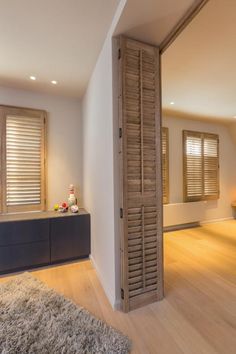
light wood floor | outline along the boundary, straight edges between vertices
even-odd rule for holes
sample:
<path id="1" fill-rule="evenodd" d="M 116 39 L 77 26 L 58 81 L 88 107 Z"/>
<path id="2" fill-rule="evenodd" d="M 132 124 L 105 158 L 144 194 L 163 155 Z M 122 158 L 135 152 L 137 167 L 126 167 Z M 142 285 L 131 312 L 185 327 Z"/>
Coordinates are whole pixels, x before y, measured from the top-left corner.
<path id="1" fill-rule="evenodd" d="M 94 314 L 128 335 L 133 341 L 133 353 L 148 354 L 211 354 L 216 353 L 227 354 L 236 353 L 236 221 L 231 221 L 213 224 L 202 227 L 169 233 L 165 234 L 165 299 L 158 303 L 153 304 L 127 314 L 112 310 L 105 295 L 90 261 L 86 261 L 34 271 L 34 275 L 67 297 L 87 308 Z M 0 281 L 5 281 L 8 277 L 3 277 Z"/>

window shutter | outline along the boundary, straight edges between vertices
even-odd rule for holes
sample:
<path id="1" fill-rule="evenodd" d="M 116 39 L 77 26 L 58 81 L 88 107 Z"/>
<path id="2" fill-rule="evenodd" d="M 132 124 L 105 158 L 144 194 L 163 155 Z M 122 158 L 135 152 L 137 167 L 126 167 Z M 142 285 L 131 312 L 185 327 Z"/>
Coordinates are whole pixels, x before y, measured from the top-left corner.
<path id="1" fill-rule="evenodd" d="M 121 48 L 120 71 L 121 94 L 120 125 L 122 129 L 121 148 L 121 157 L 122 203 L 123 217 L 121 221 L 121 257 L 122 269 L 121 274 L 122 302 L 124 311 L 128 311 L 162 298 L 163 294 L 162 275 L 163 270 L 162 255 L 162 196 L 161 173 L 161 146 L 159 72 L 159 52 L 157 48 L 132 40 L 121 38 L 120 44 Z"/>
<path id="2" fill-rule="evenodd" d="M 219 196 L 219 155 L 218 151 L 219 143 L 218 135 L 205 134 L 204 138 L 203 155 L 204 161 L 203 159 L 204 169 L 204 194 L 206 198 L 211 199 L 217 199 Z"/>
<path id="3" fill-rule="evenodd" d="M 6 112 L 4 121 L 5 125 L 4 164 L 5 168 L 5 172 L 3 177 L 5 181 L 4 186 L 3 211 L 7 212 L 36 211 L 45 209 L 45 120 L 45 114 L 41 111 L 28 110 L 21 111 L 20 109 L 8 108 Z"/>
<path id="4" fill-rule="evenodd" d="M 203 191 L 203 177 L 202 154 L 202 141 L 201 134 L 196 132 L 190 132 L 184 131 L 184 177 L 185 201 L 189 201 L 200 200 L 202 199 Z"/>
<path id="5" fill-rule="evenodd" d="M 163 191 L 163 203 L 165 204 L 169 203 L 169 135 L 168 128 L 164 127 L 162 127 L 162 171 Z"/>
<path id="6" fill-rule="evenodd" d="M 184 168 L 183 172 L 184 178 L 184 201 L 193 201 L 202 200 L 217 199 L 219 195 L 219 182 L 218 167 L 219 163 L 218 144 L 218 135 L 205 133 L 187 131 L 183 131 L 184 162 L 183 166 Z"/>

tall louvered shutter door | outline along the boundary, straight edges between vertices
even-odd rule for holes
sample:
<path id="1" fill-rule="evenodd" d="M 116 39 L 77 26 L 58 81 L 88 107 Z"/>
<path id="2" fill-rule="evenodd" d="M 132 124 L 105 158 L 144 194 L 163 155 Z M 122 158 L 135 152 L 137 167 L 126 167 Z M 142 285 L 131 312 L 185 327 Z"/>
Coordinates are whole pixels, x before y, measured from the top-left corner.
<path id="1" fill-rule="evenodd" d="M 169 201 L 169 133 L 168 128 L 164 127 L 162 127 L 162 172 L 163 192 L 163 204 L 167 204 Z"/>
<path id="2" fill-rule="evenodd" d="M 44 174 L 45 164 L 45 129 L 44 114 L 36 111 L 31 117 L 30 112 L 24 115 L 10 114 L 6 114 L 5 119 L 5 130 L 6 134 L 5 145 L 5 202 L 4 208 L 6 212 L 36 211 L 44 210 L 45 206 L 45 178 Z"/>
<path id="3" fill-rule="evenodd" d="M 124 311 L 128 311 L 160 299 L 163 297 L 162 210 L 161 150 L 160 101 L 159 56 L 159 52 L 157 48 L 125 38 L 120 38 L 121 53 L 120 64 L 120 84 L 121 92 L 120 126 L 122 130 L 121 145 L 121 161 L 122 207 L 123 211 L 121 239 L 122 267 L 121 292 Z"/>

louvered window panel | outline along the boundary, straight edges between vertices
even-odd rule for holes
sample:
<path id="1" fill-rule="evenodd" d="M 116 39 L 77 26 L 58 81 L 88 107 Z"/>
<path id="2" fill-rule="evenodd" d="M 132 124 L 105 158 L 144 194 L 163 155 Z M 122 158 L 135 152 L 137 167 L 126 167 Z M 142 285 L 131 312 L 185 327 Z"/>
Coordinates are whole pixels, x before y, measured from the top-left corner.
<path id="1" fill-rule="evenodd" d="M 219 199 L 219 140 L 218 135 L 205 133 L 187 131 L 183 131 L 184 145 L 184 201 L 191 201 L 215 199 Z"/>
<path id="2" fill-rule="evenodd" d="M 3 212 L 10 212 L 45 210 L 45 119 L 45 114 L 41 111 L 12 108 L 5 107 L 3 116 L 2 117 L 4 129 L 4 142 L 3 147 L 5 151 L 2 167 L 5 172 L 3 176 L 3 203 Z"/>
<path id="3" fill-rule="evenodd" d="M 204 137 L 204 155 L 203 159 L 204 171 L 204 194 L 206 197 L 217 198 L 219 197 L 219 183 L 218 176 L 219 170 L 218 143 L 218 136 L 214 137 L 213 137 L 209 135 Z"/>
<path id="4" fill-rule="evenodd" d="M 42 134 L 42 123 L 40 120 L 32 121 L 30 118 L 22 117 L 7 116 L 6 123 L 6 203 L 7 207 L 12 206 L 27 205 L 31 204 L 33 205 L 40 204 L 41 200 L 41 190 L 40 186 L 41 182 L 41 156 Z"/>
<path id="5" fill-rule="evenodd" d="M 161 132 L 160 123 L 160 99 L 158 75 L 159 71 L 159 58 L 158 49 L 138 42 L 122 38 L 120 43 L 121 47 L 121 62 L 122 106 L 120 124 L 123 132 L 121 146 L 122 155 L 121 166 L 123 213 L 121 242 L 122 256 L 122 274 L 121 285 L 124 296 L 122 300 L 124 310 L 128 311 L 141 306 L 147 303 L 161 299 L 163 295 L 162 280 L 163 267 L 162 262 L 162 228 L 161 221 L 162 199 L 161 170 L 161 153 L 162 149 L 160 141 Z"/>
<path id="6" fill-rule="evenodd" d="M 169 203 L 169 133 L 168 128 L 164 127 L 162 127 L 162 172 L 163 192 L 163 203 L 165 204 Z"/>

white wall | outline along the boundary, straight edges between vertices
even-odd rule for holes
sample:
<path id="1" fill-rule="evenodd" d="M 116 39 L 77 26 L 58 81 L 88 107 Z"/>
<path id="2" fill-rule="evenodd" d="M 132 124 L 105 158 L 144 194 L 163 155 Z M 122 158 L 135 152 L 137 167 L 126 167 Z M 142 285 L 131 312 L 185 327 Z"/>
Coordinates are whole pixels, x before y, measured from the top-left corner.
<path id="1" fill-rule="evenodd" d="M 70 183 L 73 183 L 79 191 L 82 191 L 82 131 L 81 124 L 80 103 L 78 100 L 26 91 L 0 87 L 0 104 L 10 105 L 22 107 L 26 107 L 46 110 L 48 114 L 48 148 L 47 152 L 48 158 L 48 209 L 52 208 L 54 203 L 67 200 L 68 194 L 68 187 Z"/>
<path id="2" fill-rule="evenodd" d="M 115 294 L 114 231 L 114 199 L 113 182 L 114 178 L 113 173 L 113 136 L 112 113 L 112 80 L 111 41 L 106 41 L 85 95 L 83 101 L 83 131 L 84 153 L 83 160 L 84 188 L 83 193 L 85 206 L 91 214 L 91 254 L 102 283 L 110 302 L 114 303 Z"/>
<path id="3" fill-rule="evenodd" d="M 233 214 L 231 206 L 231 202 L 236 199 L 236 146 L 231 137 L 229 128 L 222 124 L 170 117 L 163 116 L 163 126 L 169 127 L 169 155 L 170 191 L 170 205 L 164 206 L 164 216 L 165 226 L 176 224 L 176 214 L 180 209 L 186 220 L 199 221 L 208 221 L 225 218 L 230 218 Z M 219 134 L 220 182 L 220 199 L 216 201 L 209 201 L 202 203 L 191 203 L 196 205 L 191 206 L 187 203 L 178 207 L 178 203 L 183 203 L 183 183 L 182 130 L 186 130 L 185 129 Z M 194 220 L 196 213 L 201 220 Z M 173 209 L 171 214 L 168 209 Z M 179 217 L 180 223 L 182 215 Z"/>
<path id="4" fill-rule="evenodd" d="M 91 214 L 91 256 L 104 289 L 109 300 L 112 306 L 116 306 L 116 301 L 119 296 L 118 292 L 119 286 L 119 256 L 118 225 L 117 221 L 118 217 L 117 185 L 116 160 L 118 160 L 118 153 L 115 146 L 113 135 L 116 135 L 113 119 L 113 70 L 112 35 L 116 24 L 127 0 L 120 1 L 120 3 L 107 37 L 99 57 L 82 102 L 83 115 L 83 188 L 84 204 L 86 208 Z"/>

